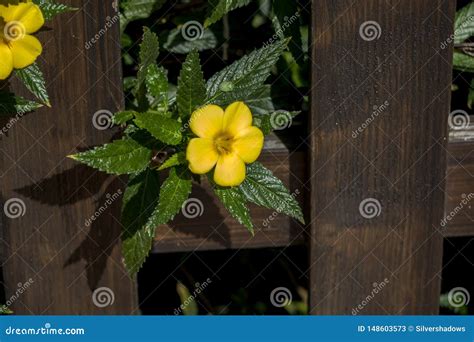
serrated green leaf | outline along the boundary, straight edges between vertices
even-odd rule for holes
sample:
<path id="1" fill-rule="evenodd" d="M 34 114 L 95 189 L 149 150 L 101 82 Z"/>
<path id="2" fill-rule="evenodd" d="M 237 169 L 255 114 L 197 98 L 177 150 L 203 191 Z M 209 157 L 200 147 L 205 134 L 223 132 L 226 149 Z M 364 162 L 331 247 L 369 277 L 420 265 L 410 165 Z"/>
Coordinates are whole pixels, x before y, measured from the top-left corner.
<path id="1" fill-rule="evenodd" d="M 140 45 L 139 58 L 139 68 L 137 73 L 137 77 L 134 94 L 138 101 L 139 106 L 141 110 L 146 110 L 148 106 L 148 101 L 146 97 L 146 88 L 145 83 L 148 69 L 151 65 L 155 63 L 159 55 L 159 43 L 158 38 L 156 34 L 150 31 L 150 29 L 145 27 L 142 41 Z"/>
<path id="2" fill-rule="evenodd" d="M 160 189 L 159 202 L 152 215 L 147 223 L 147 227 L 156 227 L 162 224 L 165 224 L 172 220 L 177 213 L 181 210 L 183 204 L 191 193 L 192 183 L 189 173 L 186 169 L 178 169 L 173 167 L 170 170 L 169 176 L 164 182 Z"/>
<path id="3" fill-rule="evenodd" d="M 188 40 L 184 39 L 183 34 L 181 28 L 177 28 L 170 31 L 166 38 L 163 48 L 173 53 L 186 54 L 194 50 L 201 51 L 212 49 L 216 48 L 217 44 L 217 39 L 215 35 L 211 30 L 207 29 L 203 30 L 201 35 L 195 39 Z"/>
<path id="4" fill-rule="evenodd" d="M 256 89 L 242 89 L 238 91 L 232 91 L 222 94 L 218 103 L 220 106 L 225 107 L 232 103 L 236 101 L 243 101 L 251 110 L 252 114 L 257 115 L 262 115 L 274 112 L 275 110 L 271 96 L 271 85 L 263 85 Z"/>
<path id="5" fill-rule="evenodd" d="M 456 13 L 454 28 L 454 43 L 459 44 L 463 42 L 469 38 L 474 35 L 474 2 L 470 2 L 469 4 L 464 7 Z"/>
<path id="6" fill-rule="evenodd" d="M 155 112 L 147 112 L 145 113 L 138 113 L 136 116 L 134 121 L 137 126 L 148 131 L 157 139 L 164 143 L 172 145 L 176 145 L 180 143 L 182 139 L 181 127 L 180 123 L 173 119 L 168 118 Z"/>
<path id="7" fill-rule="evenodd" d="M 228 211 L 238 222 L 246 227 L 253 236 L 254 234 L 254 227 L 251 218 L 249 210 L 245 203 L 245 199 L 242 194 L 238 188 L 227 188 L 215 187 L 214 191 L 217 196 Z"/>
<path id="8" fill-rule="evenodd" d="M 474 57 L 465 54 L 460 52 L 455 51 L 453 55 L 453 68 L 460 71 L 474 73 Z"/>
<path id="9" fill-rule="evenodd" d="M 125 264 L 130 274 L 135 274 L 140 269 L 149 253 L 155 234 L 155 227 L 147 227 L 146 224 L 158 202 L 159 190 L 159 177 L 158 172 L 148 169 L 137 175 L 131 177 L 123 196 L 122 213 L 121 222 L 123 226 L 122 239 L 122 247 Z"/>
<path id="10" fill-rule="evenodd" d="M 302 223 L 304 223 L 304 219 L 302 211 L 298 203 L 289 192 L 281 181 L 272 174 L 272 172 L 259 163 L 256 162 L 247 166 L 247 174 L 245 179 L 239 188 L 246 200 L 256 204 L 267 208 L 276 210 L 279 213 L 283 213 L 297 219 Z"/>
<path id="11" fill-rule="evenodd" d="M 265 46 L 246 55 L 210 78 L 207 83 L 207 103 L 219 104 L 222 102 L 227 102 L 229 97 L 246 96 L 250 93 L 256 91 L 261 87 L 270 74 L 271 69 L 275 64 L 287 46 L 289 40 L 278 40 L 272 44 Z"/>
<path id="12" fill-rule="evenodd" d="M 115 113 L 113 117 L 113 122 L 115 125 L 119 125 L 124 124 L 128 121 L 134 118 L 135 114 L 137 114 L 137 112 L 133 111 L 121 111 L 116 113 Z"/>
<path id="13" fill-rule="evenodd" d="M 206 96 L 206 88 L 203 75 L 200 64 L 199 55 L 196 51 L 192 51 L 187 57 L 183 65 L 178 79 L 177 102 L 178 110 L 180 117 L 185 118 L 189 117 L 194 110 L 205 102 Z"/>
<path id="14" fill-rule="evenodd" d="M 300 63 L 304 55 L 302 48 L 303 44 L 300 29 L 300 15 L 297 1 L 289 1 L 273 0 L 273 13 L 272 22 L 275 29 L 276 33 L 281 39 L 286 38 L 291 38 L 289 45 L 289 49 L 294 58 L 297 63 Z"/>
<path id="15" fill-rule="evenodd" d="M 61 3 L 57 3 L 50 0 L 35 0 L 34 2 L 39 6 L 43 14 L 45 20 L 47 21 L 52 19 L 57 15 L 67 12 L 74 11 L 78 10 L 78 9 Z"/>
<path id="16" fill-rule="evenodd" d="M 48 94 L 46 88 L 44 76 L 36 62 L 28 67 L 21 69 L 16 70 L 15 72 L 17 76 L 31 93 L 35 95 L 41 102 L 50 107 L 50 103 Z"/>
<path id="17" fill-rule="evenodd" d="M 26 99 L 21 97 L 16 96 L 13 94 L 8 92 L 0 91 L 0 116 L 7 116 L 22 115 L 35 110 L 43 106 L 42 104 L 32 101 Z"/>
<path id="18" fill-rule="evenodd" d="M 146 75 L 145 82 L 147 90 L 147 95 L 149 99 L 150 106 L 153 108 L 157 108 L 161 110 L 166 112 L 168 109 L 168 86 L 167 71 L 162 67 L 158 67 L 155 62 L 148 67 Z"/>
<path id="19" fill-rule="evenodd" d="M 219 20 L 225 15 L 231 11 L 244 6 L 248 5 L 252 0 L 209 0 L 209 15 L 205 22 L 206 27 L 213 24 Z"/>
<path id="20" fill-rule="evenodd" d="M 89 166 L 110 174 L 129 174 L 141 172 L 147 167 L 150 161 L 152 151 L 130 137 L 124 137 L 123 139 L 114 141 L 112 143 L 106 144 L 84 152 L 70 156 L 72 158 Z"/>
<path id="21" fill-rule="evenodd" d="M 159 171 L 164 170 L 168 168 L 180 165 L 185 163 L 186 161 L 185 153 L 183 152 L 178 152 L 180 153 L 176 153 L 167 159 L 158 169 Z"/>

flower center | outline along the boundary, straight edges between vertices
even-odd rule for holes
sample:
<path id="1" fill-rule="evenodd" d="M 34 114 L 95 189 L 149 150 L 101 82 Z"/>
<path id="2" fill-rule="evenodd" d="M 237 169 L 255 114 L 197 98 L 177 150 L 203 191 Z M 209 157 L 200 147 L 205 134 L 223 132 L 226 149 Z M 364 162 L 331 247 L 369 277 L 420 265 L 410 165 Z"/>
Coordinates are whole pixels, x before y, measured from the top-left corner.
<path id="1" fill-rule="evenodd" d="M 214 144 L 216 149 L 219 154 L 227 154 L 232 152 L 233 137 L 228 134 L 224 133 L 221 133 L 216 136 L 214 140 Z"/>

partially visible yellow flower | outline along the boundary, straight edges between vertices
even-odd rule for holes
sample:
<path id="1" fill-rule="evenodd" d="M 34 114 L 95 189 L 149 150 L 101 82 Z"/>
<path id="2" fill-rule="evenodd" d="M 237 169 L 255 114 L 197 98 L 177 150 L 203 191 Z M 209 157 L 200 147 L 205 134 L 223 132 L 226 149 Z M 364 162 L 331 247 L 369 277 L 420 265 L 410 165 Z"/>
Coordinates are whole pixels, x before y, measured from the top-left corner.
<path id="1" fill-rule="evenodd" d="M 192 132 L 199 137 L 191 139 L 187 148 L 186 155 L 191 172 L 198 174 L 204 174 L 210 171 L 215 167 L 214 178 L 215 183 L 222 186 L 238 186 L 244 181 L 246 173 L 245 164 L 254 162 L 259 156 L 263 147 L 264 135 L 260 129 L 252 125 L 252 114 L 249 108 L 242 102 L 234 102 L 224 110 L 216 105 L 207 105 L 193 112 L 190 119 L 190 127 Z"/>
<path id="2" fill-rule="evenodd" d="M 6 79 L 14 69 L 22 69 L 34 63 L 36 59 L 42 52 L 42 46 L 38 39 L 31 35 L 40 29 L 44 23 L 44 18 L 40 8 L 30 1 L 16 5 L 0 5 L 0 16 L 3 18 L 3 22 L 0 18 L 0 80 Z"/>

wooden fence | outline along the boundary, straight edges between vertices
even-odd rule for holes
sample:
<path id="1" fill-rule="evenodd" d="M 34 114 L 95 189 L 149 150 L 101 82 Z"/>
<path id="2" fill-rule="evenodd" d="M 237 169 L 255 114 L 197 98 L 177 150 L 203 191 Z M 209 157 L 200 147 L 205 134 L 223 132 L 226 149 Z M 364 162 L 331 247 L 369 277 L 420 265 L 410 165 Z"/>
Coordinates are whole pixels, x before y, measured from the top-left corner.
<path id="1" fill-rule="evenodd" d="M 474 235 L 474 208 L 465 207 L 443 228 L 439 225 L 445 214 L 457 206 L 465 194 L 474 192 L 474 130 L 468 128 L 448 134 L 447 119 L 449 113 L 452 70 L 452 47 L 442 49 L 440 44 L 452 35 L 455 6 L 454 0 L 345 1 L 341 0 L 314 0 L 311 40 L 312 66 L 312 105 L 308 139 L 304 149 L 290 150 L 275 139 L 261 158 L 299 197 L 307 210 L 308 227 L 303 227 L 280 215 L 257 231 L 253 239 L 214 202 L 206 186 L 194 190 L 193 196 L 206 201 L 206 213 L 197 221 L 178 219 L 170 226 L 158 227 L 153 253 L 237 248 L 283 247 L 301 244 L 309 244 L 310 313 L 315 314 L 348 314 L 372 292 L 375 283 L 389 279 L 389 284 L 364 309 L 364 314 L 434 314 L 438 313 L 444 237 Z M 119 232 L 119 202 L 88 229 L 83 222 L 109 194 L 123 188 L 124 180 L 109 177 L 65 159 L 72 152 L 108 141 L 115 132 L 96 130 L 92 124 L 92 114 L 103 109 L 114 111 L 122 106 L 120 39 L 118 25 L 112 26 L 97 43 L 86 49 L 85 43 L 105 26 L 105 21 L 116 15 L 112 1 L 90 1 L 70 0 L 73 6 L 81 8 L 77 13 L 54 20 L 52 30 L 40 33 L 46 52 L 40 62 L 46 73 L 53 106 L 24 117 L 9 131 L 9 137 L 0 141 L 1 159 L 2 200 L 18 196 L 26 202 L 27 214 L 16 220 L 2 219 L 3 272 L 7 299 L 14 294 L 18 285 L 31 278 L 38 284 L 27 290 L 13 306 L 14 312 L 27 314 L 136 314 L 138 306 L 135 281 L 127 276 L 120 259 Z M 107 308 L 99 308 L 91 302 L 92 291 L 102 285 L 114 289 L 115 303 Z M 366 21 L 377 21 L 382 31 L 381 36 L 370 42 L 359 38 L 359 26 Z M 352 132 L 367 120 L 367 112 L 388 101 L 382 120 L 374 121 L 354 139 Z M 379 201 L 381 214 L 370 219 L 360 216 L 360 202 L 371 198 Z M 255 222 L 262 222 L 271 215 L 271 211 L 253 208 Z"/>

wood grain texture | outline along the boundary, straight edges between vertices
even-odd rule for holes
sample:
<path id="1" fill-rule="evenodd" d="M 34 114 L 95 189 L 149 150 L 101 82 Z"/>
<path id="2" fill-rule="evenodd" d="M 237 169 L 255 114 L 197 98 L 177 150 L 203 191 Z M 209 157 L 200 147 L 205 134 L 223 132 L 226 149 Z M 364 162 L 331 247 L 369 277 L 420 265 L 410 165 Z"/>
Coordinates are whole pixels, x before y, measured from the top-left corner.
<path id="1" fill-rule="evenodd" d="M 112 20 L 116 14 L 112 7 L 112 1 L 67 1 L 81 10 L 74 13 L 64 14 L 47 24 L 39 35 L 44 47 L 44 53 L 38 61 L 45 74 L 52 106 L 22 117 L 0 140 L 2 203 L 16 197 L 25 203 L 26 210 L 23 216 L 15 219 L 2 216 L 2 264 L 7 299 L 16 294 L 19 285 L 33 279 L 33 284 L 14 301 L 11 307 L 16 314 L 128 314 L 137 307 L 134 283 L 122 267 L 119 236 L 121 229 L 119 222 L 120 201 L 107 202 L 123 185 L 121 180 L 110 178 L 89 168 L 80 166 L 65 156 L 81 149 L 106 142 L 114 132 L 95 129 L 92 120 L 94 113 L 100 110 L 114 111 L 122 106 L 121 71 L 118 21 L 106 29 L 88 50 L 85 46 L 88 41 L 106 27 L 106 21 Z M 100 308 L 93 303 L 93 291 L 100 287 L 108 287 L 113 291 L 115 299 L 112 305 Z M 90 226 L 85 222 L 101 207 L 104 211 Z M 13 79 L 11 88 L 25 94 L 21 85 Z"/>
<path id="2" fill-rule="evenodd" d="M 471 125 L 462 129 L 451 130 L 448 148 L 448 165 L 446 185 L 445 218 L 440 229 L 446 237 L 463 236 L 474 236 L 474 126 L 471 119 Z"/>
<path id="3" fill-rule="evenodd" d="M 360 2 L 336 0 L 315 0 L 313 6 L 312 55 L 313 59 L 311 179 L 312 183 L 311 208 L 311 265 L 310 313 L 315 314 L 432 314 L 438 313 L 443 236 L 436 229 L 444 212 L 444 182 L 446 169 L 447 115 L 449 111 L 452 49 L 441 49 L 440 45 L 452 34 L 455 1 L 446 0 L 404 0 L 393 2 L 371 0 Z M 376 21 L 375 33 L 366 31 L 366 37 L 375 39 L 362 39 L 364 24 Z M 358 209 L 371 197 L 374 211 Z M 386 108 L 375 114 L 386 101 Z"/>

